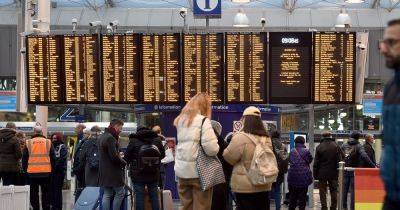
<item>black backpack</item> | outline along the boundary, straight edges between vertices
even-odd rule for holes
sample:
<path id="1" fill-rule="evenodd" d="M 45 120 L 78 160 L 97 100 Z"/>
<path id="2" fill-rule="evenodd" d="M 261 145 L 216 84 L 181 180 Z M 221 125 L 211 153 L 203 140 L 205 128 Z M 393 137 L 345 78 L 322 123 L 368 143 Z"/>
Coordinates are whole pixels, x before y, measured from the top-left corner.
<path id="1" fill-rule="evenodd" d="M 90 169 L 98 169 L 99 167 L 99 152 L 98 145 L 93 141 L 98 141 L 96 140 L 89 140 L 91 141 L 88 149 L 87 156 L 87 163 Z"/>
<path id="2" fill-rule="evenodd" d="M 281 154 L 278 153 L 284 152 L 284 150 L 280 151 L 276 151 L 276 148 L 274 144 L 273 146 L 273 152 L 276 158 L 278 167 L 279 173 L 283 173 L 284 174 L 288 172 L 289 161 L 288 154 L 286 159 L 284 159 L 281 157 L 285 155 Z"/>
<path id="3" fill-rule="evenodd" d="M 140 172 L 149 173 L 155 173 L 160 169 L 160 165 L 161 163 L 160 158 L 161 154 L 158 148 L 158 147 L 153 144 L 145 144 L 140 147 L 138 155 L 138 168 Z"/>
<path id="4" fill-rule="evenodd" d="M 347 147 L 343 148 L 344 156 L 344 160 L 346 168 L 347 167 L 357 167 L 359 162 L 358 149 L 358 145 L 349 145 L 349 147 Z"/>

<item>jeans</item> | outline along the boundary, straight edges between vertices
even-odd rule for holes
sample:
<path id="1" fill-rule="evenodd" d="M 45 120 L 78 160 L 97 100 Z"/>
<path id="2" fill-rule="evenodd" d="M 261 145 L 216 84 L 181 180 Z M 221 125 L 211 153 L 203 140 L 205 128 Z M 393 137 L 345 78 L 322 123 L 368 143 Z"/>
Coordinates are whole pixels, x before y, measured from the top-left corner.
<path id="1" fill-rule="evenodd" d="M 321 210 L 328 210 L 327 201 L 327 187 L 329 186 L 330 193 L 331 197 L 331 205 L 330 209 L 332 210 L 336 210 L 337 208 L 337 202 L 338 184 L 338 180 L 319 180 L 319 190 L 321 205 Z"/>
<path id="2" fill-rule="evenodd" d="M 271 191 L 272 196 L 275 202 L 276 210 L 280 210 L 281 208 L 281 198 L 282 200 L 281 192 L 282 184 L 273 183 Z"/>
<path id="3" fill-rule="evenodd" d="M 134 182 L 133 185 L 134 190 L 136 198 L 135 200 L 136 202 L 135 209 L 138 210 L 144 210 L 145 190 L 145 186 L 147 186 L 147 190 L 149 195 L 152 207 L 152 210 L 158 210 L 160 209 L 159 205 L 158 192 L 158 182 L 152 182 L 148 183 L 140 182 Z"/>
<path id="4" fill-rule="evenodd" d="M 125 190 L 124 186 L 120 186 L 122 187 L 104 187 L 104 193 L 102 203 L 102 209 L 105 210 L 120 210 L 122 202 L 123 202 L 125 194 Z M 113 200 L 113 204 L 111 209 L 111 207 L 111 200 Z M 114 197 L 113 198 L 113 199 L 110 198 Z M 114 194 L 115 192 L 115 196 Z"/>
<path id="5" fill-rule="evenodd" d="M 289 184 L 289 193 L 290 199 L 289 210 L 295 210 L 295 209 L 298 205 L 299 209 L 300 210 L 305 210 L 307 199 L 307 195 L 308 187 L 298 187 L 290 186 Z"/>
<path id="6" fill-rule="evenodd" d="M 354 210 L 354 203 L 355 199 L 354 194 L 354 172 L 345 172 L 344 181 L 343 206 L 344 210 L 345 208 L 346 210 L 348 205 L 347 198 L 349 191 L 351 195 L 350 208 L 352 210 Z"/>

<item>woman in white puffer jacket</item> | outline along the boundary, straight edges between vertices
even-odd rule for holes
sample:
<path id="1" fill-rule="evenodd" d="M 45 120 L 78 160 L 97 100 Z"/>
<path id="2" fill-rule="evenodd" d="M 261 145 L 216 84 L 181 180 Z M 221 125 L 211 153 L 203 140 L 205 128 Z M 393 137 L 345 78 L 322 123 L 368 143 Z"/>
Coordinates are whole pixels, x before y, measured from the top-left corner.
<path id="1" fill-rule="evenodd" d="M 175 119 L 174 124 L 177 129 L 177 137 L 178 143 L 176 149 L 175 165 L 174 167 L 176 176 L 178 177 L 178 188 L 180 199 L 182 206 L 181 210 L 208 210 L 211 208 L 212 196 L 212 188 L 206 191 L 202 191 L 200 185 L 199 176 L 196 167 L 196 160 L 200 144 L 200 140 L 206 154 L 210 156 L 216 156 L 219 150 L 218 141 L 211 125 L 211 101 L 209 97 L 206 93 L 198 93 L 188 102 L 182 110 L 179 116 Z M 203 118 L 207 118 L 203 125 L 202 124 Z"/>

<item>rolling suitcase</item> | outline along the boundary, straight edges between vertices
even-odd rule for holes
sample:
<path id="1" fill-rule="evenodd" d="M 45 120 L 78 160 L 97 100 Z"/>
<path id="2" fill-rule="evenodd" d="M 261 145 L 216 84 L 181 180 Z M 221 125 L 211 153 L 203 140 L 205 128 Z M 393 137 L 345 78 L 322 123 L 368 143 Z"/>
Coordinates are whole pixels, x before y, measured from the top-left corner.
<path id="1" fill-rule="evenodd" d="M 172 198 L 172 194 L 170 190 L 163 190 L 162 197 L 162 206 L 163 210 L 173 210 L 174 208 L 174 206 Z"/>
<path id="2" fill-rule="evenodd" d="M 100 188 L 98 187 L 86 187 L 82 192 L 76 202 L 73 209 L 76 210 L 96 210 L 99 206 L 100 202 L 99 197 L 100 199 Z"/>

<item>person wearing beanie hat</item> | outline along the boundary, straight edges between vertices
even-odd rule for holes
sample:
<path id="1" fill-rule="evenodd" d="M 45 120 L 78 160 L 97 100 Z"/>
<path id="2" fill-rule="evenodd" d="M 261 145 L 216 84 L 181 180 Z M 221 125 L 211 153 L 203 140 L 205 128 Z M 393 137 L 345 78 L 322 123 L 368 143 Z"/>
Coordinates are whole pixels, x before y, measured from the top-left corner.
<path id="1" fill-rule="evenodd" d="M 292 149 L 289 156 L 290 166 L 288 173 L 289 195 L 290 199 L 289 208 L 290 210 L 294 210 L 298 206 L 300 210 L 304 210 L 306 206 L 306 202 L 308 187 L 313 182 L 313 178 L 312 173 L 310 167 L 311 161 L 312 163 L 313 158 L 311 154 L 305 145 L 305 138 L 302 136 L 297 136 L 294 141 L 295 141 L 295 148 Z"/>
<path id="2" fill-rule="evenodd" d="M 29 180 L 30 186 L 30 203 L 33 209 L 40 209 L 40 205 L 39 198 L 41 195 L 41 201 L 42 209 L 46 210 L 50 209 L 51 202 L 49 198 L 51 197 L 50 186 L 51 180 L 50 176 L 54 169 L 56 156 L 55 155 L 54 147 L 51 143 L 51 140 L 47 139 L 43 134 L 41 125 L 38 122 L 34 128 L 34 134 L 30 140 L 26 140 L 26 145 L 23 151 L 22 162 L 23 171 L 27 172 L 27 176 Z M 39 195 L 39 187 L 41 192 Z"/>
<path id="3" fill-rule="evenodd" d="M 244 110 L 242 119 L 243 125 L 241 131 L 234 134 L 230 143 L 224 151 L 223 156 L 226 161 L 233 166 L 233 170 L 230 183 L 232 192 L 234 192 L 236 196 L 237 205 L 240 210 L 269 209 L 269 191 L 271 190 L 272 184 L 259 185 L 255 185 L 252 183 L 247 175 L 247 171 L 250 167 L 255 151 L 256 145 L 254 142 L 256 141 L 273 151 L 271 140 L 263 123 L 261 117 L 261 113 L 259 109 L 253 106 L 250 106 Z"/>
<path id="4" fill-rule="evenodd" d="M 365 151 L 364 147 L 360 144 L 359 139 L 361 135 L 359 131 L 355 131 L 350 135 L 350 139 L 347 142 L 343 144 L 341 148 L 344 154 L 345 167 L 360 168 L 366 166 L 371 168 L 375 168 L 376 164 L 372 162 L 368 155 Z M 354 184 L 354 171 L 345 171 L 344 176 L 344 182 L 343 205 L 343 209 L 355 209 Z M 350 208 L 348 208 L 348 201 L 347 196 L 350 191 L 351 196 L 350 203 Z"/>

